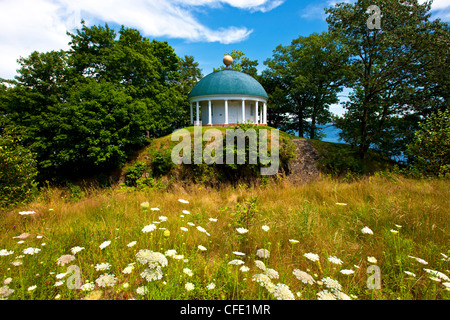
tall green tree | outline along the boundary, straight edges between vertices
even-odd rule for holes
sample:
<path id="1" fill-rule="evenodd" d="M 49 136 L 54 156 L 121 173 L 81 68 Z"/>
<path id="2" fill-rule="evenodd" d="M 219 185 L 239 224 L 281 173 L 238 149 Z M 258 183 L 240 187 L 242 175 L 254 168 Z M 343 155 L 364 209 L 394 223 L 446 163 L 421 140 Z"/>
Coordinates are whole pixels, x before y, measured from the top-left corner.
<path id="1" fill-rule="evenodd" d="M 56 178 L 74 178 L 96 173 L 122 165 L 131 154 L 148 142 L 150 138 L 170 133 L 178 126 L 184 115 L 183 104 L 186 98 L 181 89 L 179 69 L 179 60 L 169 43 L 146 39 L 136 30 L 123 27 L 117 33 L 106 25 L 88 27 L 83 23 L 82 28 L 70 36 L 69 51 L 33 52 L 29 57 L 19 59 L 20 67 L 17 78 L 1 88 L 0 103 L 2 114 L 9 124 L 22 128 L 24 145 L 35 151 L 40 180 Z"/>
<path id="2" fill-rule="evenodd" d="M 178 127 L 188 126 L 190 122 L 190 104 L 188 100 L 188 97 L 192 89 L 203 76 L 201 69 L 199 67 L 199 63 L 195 61 L 195 57 L 186 55 L 180 59 L 179 68 L 180 78 L 179 83 L 180 91 L 184 98 L 184 102 L 181 108 L 179 109 L 183 111 L 183 115 L 180 120 Z"/>
<path id="3" fill-rule="evenodd" d="M 302 137 L 307 133 L 313 140 L 317 135 L 317 124 L 324 124 L 331 120 L 329 109 L 330 105 L 338 102 L 338 93 L 342 91 L 348 57 L 346 49 L 333 34 L 324 32 L 320 34 L 314 33 L 306 37 L 301 36 L 293 40 L 289 46 L 279 46 L 274 50 L 272 58 L 266 60 L 264 64 L 268 67 L 262 74 L 262 80 L 270 95 L 270 102 L 271 124 L 275 119 L 281 122 L 281 126 L 286 130 L 298 131 Z"/>
<path id="4" fill-rule="evenodd" d="M 346 114 L 336 123 L 343 131 L 342 137 L 348 142 L 358 147 L 358 152 L 361 159 L 365 157 L 370 146 L 391 155 L 405 149 L 405 144 L 397 139 L 408 136 L 408 132 L 398 130 L 412 127 L 413 123 L 420 119 L 420 115 L 411 116 L 411 112 L 422 111 L 430 107 L 430 84 L 422 75 L 432 72 L 430 67 L 432 63 L 440 65 L 433 68 L 436 72 L 440 67 L 448 71 L 448 64 L 443 64 L 441 54 L 448 56 L 448 25 L 439 21 L 429 21 L 431 2 L 420 3 L 415 0 L 376 0 L 359 0 L 354 3 L 338 3 L 333 7 L 326 9 L 329 32 L 338 36 L 351 53 L 349 70 L 352 76 L 345 85 L 355 90 L 349 102 L 345 104 Z M 382 11 L 379 18 L 380 28 L 369 28 L 368 21 L 374 18 L 373 13 L 366 10 L 374 4 Z M 424 92 L 422 102 L 414 107 L 411 97 Z M 410 121 L 409 126 L 403 121 Z M 443 90 L 442 95 L 449 94 Z M 421 85 L 426 90 L 420 90 Z M 443 35 L 447 34 L 447 41 Z"/>
<path id="5" fill-rule="evenodd" d="M 180 84 L 182 88 L 184 94 L 188 95 L 198 81 L 200 81 L 203 76 L 198 62 L 196 62 L 194 57 L 185 55 L 184 57 L 180 58 L 180 66 L 179 70 L 180 76 Z"/>

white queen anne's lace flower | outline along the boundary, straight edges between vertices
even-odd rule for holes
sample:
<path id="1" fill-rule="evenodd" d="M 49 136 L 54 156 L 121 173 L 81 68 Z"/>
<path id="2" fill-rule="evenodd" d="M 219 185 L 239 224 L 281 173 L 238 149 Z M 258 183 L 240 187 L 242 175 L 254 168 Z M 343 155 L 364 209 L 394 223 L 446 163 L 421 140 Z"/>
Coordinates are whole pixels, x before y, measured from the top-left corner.
<path id="1" fill-rule="evenodd" d="M 37 213 L 34 211 L 22 211 L 18 213 L 20 214 L 18 215 L 29 215 Z"/>
<path id="2" fill-rule="evenodd" d="M 266 275 L 271 279 L 277 279 L 279 278 L 279 274 L 276 270 L 269 268 L 267 268 L 266 271 Z"/>
<path id="3" fill-rule="evenodd" d="M 136 255 L 137 261 L 141 263 L 142 264 L 146 264 L 150 267 L 154 267 L 159 266 L 163 267 L 167 266 L 168 262 L 167 258 L 161 253 L 152 251 L 147 249 L 141 249 Z"/>
<path id="4" fill-rule="evenodd" d="M 309 252 L 310 253 L 305 253 L 304 256 L 305 257 L 310 260 L 316 262 L 314 261 L 319 261 L 319 256 L 316 254 Z"/>
<path id="5" fill-rule="evenodd" d="M 194 284 L 193 284 L 189 282 L 188 281 L 185 285 L 185 289 L 188 291 L 191 291 L 195 289 L 195 288 Z"/>
<path id="6" fill-rule="evenodd" d="M 247 233 L 249 231 L 246 229 L 241 227 L 236 229 L 238 233 L 243 234 Z"/>
<path id="7" fill-rule="evenodd" d="M 98 271 L 102 271 L 109 270 L 111 266 L 109 263 L 99 263 L 101 264 L 96 264 L 95 268 L 97 272 Z"/>
<path id="8" fill-rule="evenodd" d="M 183 273 L 189 276 L 190 277 L 192 277 L 194 275 L 191 269 L 187 268 L 184 268 L 183 271 Z"/>
<path id="9" fill-rule="evenodd" d="M 9 286 L 7 285 L 3 285 L 5 286 L 0 287 L 0 299 L 6 299 L 6 297 L 7 297 L 14 292 L 14 290 L 9 288 Z"/>
<path id="10" fill-rule="evenodd" d="M 260 258 L 266 258 L 266 259 L 270 257 L 270 252 L 266 249 L 259 249 L 256 251 L 256 255 Z"/>
<path id="11" fill-rule="evenodd" d="M 156 230 L 156 226 L 154 224 L 150 224 L 145 226 L 144 227 L 141 231 L 144 233 L 148 233 L 153 231 Z"/>
<path id="12" fill-rule="evenodd" d="M 111 274 L 105 273 L 95 280 L 95 281 L 99 287 L 111 287 L 115 285 L 117 280 L 117 279 L 114 274 Z"/>
<path id="13" fill-rule="evenodd" d="M 199 226 L 196 227 L 198 231 L 205 233 L 207 232 L 203 227 Z"/>
<path id="14" fill-rule="evenodd" d="M 334 256 L 330 256 L 329 258 L 328 256 L 328 261 L 334 264 L 340 265 L 344 262 L 342 260 Z"/>
<path id="15" fill-rule="evenodd" d="M 130 274 L 133 270 L 134 269 L 134 265 L 129 265 L 123 269 L 122 273 L 126 274 Z"/>
<path id="16" fill-rule="evenodd" d="M 336 300 L 336 296 L 332 293 L 327 290 L 323 290 L 317 293 L 318 299 L 319 300 Z"/>
<path id="17" fill-rule="evenodd" d="M 68 263 L 72 262 L 75 258 L 75 256 L 71 255 L 64 255 L 57 259 L 57 263 L 59 266 L 63 266 Z"/>
<path id="18" fill-rule="evenodd" d="M 1 250 L 0 251 L 0 256 L 5 256 L 10 255 L 14 253 L 14 251 L 8 251 L 7 249 L 3 249 Z"/>
<path id="19" fill-rule="evenodd" d="M 100 244 L 99 248 L 103 250 L 105 248 L 111 244 L 111 241 L 104 241 L 104 242 Z"/>
<path id="20" fill-rule="evenodd" d="M 279 300 L 295 300 L 295 297 L 293 293 L 292 293 L 287 285 L 280 283 L 276 284 L 273 291 L 274 296 Z"/>
<path id="21" fill-rule="evenodd" d="M 428 262 L 420 258 L 408 255 L 408 257 L 409 257 L 416 260 L 418 262 L 422 264 L 427 265 L 428 263 Z"/>
<path id="22" fill-rule="evenodd" d="M 141 286 L 136 289 L 136 293 L 140 295 L 144 295 L 148 293 L 148 288 L 145 286 Z"/>
<path id="23" fill-rule="evenodd" d="M 155 266 L 157 267 L 148 268 L 143 271 L 140 275 L 143 278 L 148 281 L 159 280 L 163 277 L 163 273 L 161 267 L 159 266 Z"/>
<path id="24" fill-rule="evenodd" d="M 79 252 L 83 250 L 84 249 L 86 248 L 83 247 L 78 246 L 71 248 L 72 255 L 73 253 L 74 255 Z"/>
<path id="25" fill-rule="evenodd" d="M 335 280 L 329 277 L 328 277 L 321 279 L 321 280 L 327 288 L 334 290 L 338 290 L 338 291 L 342 290 L 342 287 L 337 280 Z"/>
<path id="26" fill-rule="evenodd" d="M 269 277 L 267 275 L 263 274 L 256 274 L 252 276 L 252 281 L 254 281 L 258 282 L 261 286 L 265 286 L 269 283 L 271 283 L 271 281 Z"/>
<path id="27" fill-rule="evenodd" d="M 439 279 L 439 280 L 450 281 L 450 278 L 448 276 L 443 273 L 438 271 L 425 268 L 423 268 L 423 270 L 430 274 L 431 274 Z"/>
<path id="28" fill-rule="evenodd" d="M 365 226 L 365 227 L 361 229 L 361 232 L 364 234 L 368 234 L 373 235 L 373 232 L 369 227 Z"/>
<path id="29" fill-rule="evenodd" d="M 30 247 L 23 250 L 23 252 L 24 254 L 33 255 L 38 253 L 41 249 L 37 248 L 34 248 Z"/>
<path id="30" fill-rule="evenodd" d="M 298 269 L 294 269 L 293 273 L 297 279 L 303 282 L 303 283 L 314 284 L 315 282 L 314 278 L 312 276 L 305 272 Z"/>
<path id="31" fill-rule="evenodd" d="M 375 257 L 371 256 L 367 257 L 368 262 L 373 263 L 377 263 L 377 259 Z"/>
<path id="32" fill-rule="evenodd" d="M 264 262 L 263 262 L 259 260 L 255 260 L 255 263 L 256 267 L 264 271 L 266 271 L 266 266 L 265 266 Z"/>
<path id="33" fill-rule="evenodd" d="M 340 269 L 340 273 L 347 275 L 354 274 L 354 270 L 348 269 L 342 269 L 341 271 Z"/>
<path id="34" fill-rule="evenodd" d="M 176 250 L 172 249 L 170 249 L 165 252 L 165 256 L 169 257 L 173 257 L 177 254 Z"/>
<path id="35" fill-rule="evenodd" d="M 129 243 L 128 242 L 127 247 L 132 247 L 136 245 L 137 241 L 133 241 Z"/>
<path id="36" fill-rule="evenodd" d="M 81 286 L 81 290 L 84 291 L 90 291 L 94 290 L 95 286 L 95 284 L 90 282 L 87 282 Z"/>
<path id="37" fill-rule="evenodd" d="M 240 268 L 240 271 L 243 272 L 247 272 L 251 269 L 250 268 L 244 265 L 243 264 Z"/>

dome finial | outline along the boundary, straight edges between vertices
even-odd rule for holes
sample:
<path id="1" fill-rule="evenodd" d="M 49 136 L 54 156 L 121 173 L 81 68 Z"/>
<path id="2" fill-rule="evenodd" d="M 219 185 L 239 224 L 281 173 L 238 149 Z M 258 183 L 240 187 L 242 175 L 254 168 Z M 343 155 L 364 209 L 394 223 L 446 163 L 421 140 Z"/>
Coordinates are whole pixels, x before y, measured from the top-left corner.
<path id="1" fill-rule="evenodd" d="M 226 68 L 227 69 L 231 69 L 231 65 L 233 62 L 233 58 L 229 55 L 225 55 L 223 59 L 223 63 L 225 64 Z"/>

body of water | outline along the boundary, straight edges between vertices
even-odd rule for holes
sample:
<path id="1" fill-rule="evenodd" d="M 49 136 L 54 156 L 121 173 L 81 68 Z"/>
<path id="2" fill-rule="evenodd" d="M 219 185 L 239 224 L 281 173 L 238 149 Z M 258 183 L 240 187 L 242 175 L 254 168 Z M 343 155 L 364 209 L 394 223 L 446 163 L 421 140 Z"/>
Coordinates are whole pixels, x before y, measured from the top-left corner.
<path id="1" fill-rule="evenodd" d="M 340 139 L 339 134 L 342 131 L 331 124 L 327 124 L 325 125 L 317 125 L 317 127 L 321 128 L 325 128 L 320 132 L 326 135 L 320 140 L 327 142 L 340 143 L 344 143 L 344 141 Z M 294 134 L 298 136 L 298 131 Z"/>

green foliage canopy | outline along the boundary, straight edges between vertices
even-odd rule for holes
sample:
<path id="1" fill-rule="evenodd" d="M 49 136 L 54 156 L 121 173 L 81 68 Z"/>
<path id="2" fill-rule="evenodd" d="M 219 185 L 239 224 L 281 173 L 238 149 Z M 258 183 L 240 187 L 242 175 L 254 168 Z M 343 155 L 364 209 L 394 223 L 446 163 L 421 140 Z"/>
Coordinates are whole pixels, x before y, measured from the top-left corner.
<path id="1" fill-rule="evenodd" d="M 336 124 L 343 131 L 342 138 L 349 143 L 358 147 L 360 159 L 364 159 L 369 147 L 373 147 L 390 156 L 399 154 L 406 149 L 406 143 L 412 138 L 412 134 L 417 128 L 417 123 L 421 121 L 432 111 L 448 107 L 448 83 L 449 65 L 447 61 L 449 54 L 449 31 L 448 24 L 429 20 L 431 4 L 427 2 L 420 4 L 415 0 L 398 1 L 394 0 L 359 0 L 354 3 L 340 3 L 326 10 L 329 32 L 336 34 L 350 51 L 350 76 L 346 82 L 346 86 L 353 89 L 349 102 L 345 103 L 346 113 Z M 377 5 L 381 11 L 381 29 L 369 29 L 367 24 L 370 14 L 367 10 L 372 5 Z"/>
<path id="2" fill-rule="evenodd" d="M 284 46 L 280 45 L 274 51 L 271 59 L 267 59 L 264 63 L 268 67 L 263 73 L 261 79 L 271 97 L 269 102 L 271 123 L 275 124 L 286 131 L 298 131 L 302 138 L 306 132 L 312 139 L 316 138 L 318 129 L 316 124 L 324 124 L 331 120 L 329 109 L 330 105 L 338 102 L 338 93 L 342 91 L 348 58 L 348 53 L 337 37 L 332 34 L 324 32 L 320 34 L 314 33 L 306 37 L 301 36 L 293 40 L 290 45 Z"/>
<path id="3" fill-rule="evenodd" d="M 27 200 L 32 193 L 36 186 L 35 180 L 37 173 L 35 155 L 21 144 L 22 139 L 18 129 L 13 127 L 4 127 L 5 123 L 1 120 L 0 127 L 0 159 L 0 208 L 7 208 Z"/>
<path id="4" fill-rule="evenodd" d="M 447 110 L 434 113 L 426 119 L 426 121 L 420 124 L 420 129 L 415 132 L 413 141 L 408 145 L 407 154 L 414 167 L 423 173 L 438 176 L 446 176 L 450 175 L 450 112 L 447 108 Z"/>
<path id="5" fill-rule="evenodd" d="M 117 33 L 106 25 L 87 27 L 83 21 L 81 30 L 68 34 L 71 38 L 69 51 L 34 52 L 28 57 L 19 59 L 20 68 L 15 80 L 3 81 L 9 85 L 4 87 L 0 99 L 0 110 L 4 118 L 12 125 L 23 128 L 23 144 L 35 152 L 40 181 L 54 179 L 72 179 L 109 170 L 124 164 L 131 154 L 149 142 L 150 138 L 168 134 L 185 123 L 188 107 L 186 103 L 188 79 L 180 73 L 180 60 L 168 43 L 145 38 L 137 30 L 123 27 Z M 184 72 L 190 69 L 196 74 L 198 65 L 191 59 Z"/>

